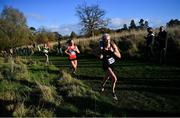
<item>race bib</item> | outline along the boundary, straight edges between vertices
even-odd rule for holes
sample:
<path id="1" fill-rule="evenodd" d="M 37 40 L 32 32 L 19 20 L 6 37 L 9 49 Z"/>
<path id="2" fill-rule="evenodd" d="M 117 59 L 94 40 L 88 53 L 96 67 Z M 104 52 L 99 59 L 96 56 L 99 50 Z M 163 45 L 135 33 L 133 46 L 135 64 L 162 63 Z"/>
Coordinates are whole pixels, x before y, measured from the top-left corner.
<path id="1" fill-rule="evenodd" d="M 48 49 L 47 51 L 45 48 L 44 53 L 48 53 Z"/>
<path id="2" fill-rule="evenodd" d="M 113 64 L 115 61 L 116 60 L 112 57 L 108 59 L 108 61 L 109 65 Z"/>
<path id="3" fill-rule="evenodd" d="M 76 52 L 74 50 L 70 50 L 70 54 L 69 59 L 76 59 Z"/>
<path id="4" fill-rule="evenodd" d="M 76 52 L 74 51 L 69 52 L 72 54 L 70 55 L 76 55 Z"/>

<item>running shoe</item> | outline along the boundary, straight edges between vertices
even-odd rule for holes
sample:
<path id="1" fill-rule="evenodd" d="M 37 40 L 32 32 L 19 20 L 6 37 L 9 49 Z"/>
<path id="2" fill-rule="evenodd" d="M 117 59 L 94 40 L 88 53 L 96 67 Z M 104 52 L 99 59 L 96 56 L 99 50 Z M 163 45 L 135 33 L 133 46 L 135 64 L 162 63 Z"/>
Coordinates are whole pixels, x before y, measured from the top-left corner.
<path id="1" fill-rule="evenodd" d="M 117 101 L 118 99 L 115 93 L 113 93 L 113 99 Z"/>

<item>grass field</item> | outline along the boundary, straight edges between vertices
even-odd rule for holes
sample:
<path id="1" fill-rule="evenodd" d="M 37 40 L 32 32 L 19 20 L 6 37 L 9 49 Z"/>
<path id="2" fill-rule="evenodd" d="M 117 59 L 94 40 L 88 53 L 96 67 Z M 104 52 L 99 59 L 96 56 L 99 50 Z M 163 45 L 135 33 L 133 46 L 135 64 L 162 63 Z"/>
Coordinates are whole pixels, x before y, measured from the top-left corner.
<path id="1" fill-rule="evenodd" d="M 0 110 L 1 112 L 10 114 L 2 114 L 2 116 L 24 116 L 22 115 L 18 115 L 18 110 L 22 112 L 22 110 L 16 109 L 12 113 L 12 111 L 6 109 L 10 107 L 8 102 L 13 102 L 11 101 L 15 99 L 10 94 L 14 94 L 18 91 L 19 95 L 16 95 L 16 99 L 19 96 L 23 97 L 25 99 L 19 100 L 22 102 L 15 104 L 24 108 L 25 116 L 33 116 L 31 113 L 35 112 L 34 116 L 125 116 L 180 116 L 180 71 L 180 67 L 172 66 L 164 66 L 156 64 L 139 61 L 121 61 L 119 60 L 116 62 L 115 69 L 118 79 L 116 91 L 117 91 L 118 101 L 113 101 L 111 94 L 111 82 L 109 81 L 106 86 L 104 93 L 99 93 L 101 82 L 103 77 L 105 73 L 102 69 L 101 61 L 94 58 L 87 58 L 81 57 L 78 61 L 77 79 L 72 79 L 73 83 L 66 82 L 60 80 L 60 74 L 59 70 L 66 70 L 68 73 L 70 70 L 70 66 L 68 61 L 66 57 L 57 57 L 59 56 L 50 57 L 50 65 L 48 66 L 45 65 L 45 58 L 41 56 L 32 56 L 33 64 L 28 64 L 29 78 L 25 80 L 11 79 L 11 81 L 7 80 L 0 80 L 1 93 L 2 95 L 2 90 L 9 92 L 4 92 L 3 99 L 1 96 L 0 101 L 3 105 Z M 42 100 L 47 102 L 41 103 Z M 13 89 L 13 91 L 7 91 Z M 17 102 L 18 100 L 12 101 Z"/>
<path id="2" fill-rule="evenodd" d="M 164 66 L 151 63 L 147 63 L 134 61 L 128 61 L 120 62 L 122 61 L 117 61 L 115 68 L 117 76 L 118 76 L 117 91 L 118 98 L 120 99 L 117 104 L 123 108 L 128 109 L 134 109 L 142 111 L 167 112 L 172 113 L 176 113 L 180 112 L 180 106 L 179 108 L 180 102 L 179 98 L 180 96 L 180 67 L 168 66 Z M 104 71 L 102 70 L 102 66 L 101 61 L 94 58 L 88 59 L 79 59 L 78 63 L 79 65 L 77 73 L 79 79 L 84 81 L 90 85 L 95 91 L 99 91 L 100 87 L 101 81 L 104 75 Z M 69 71 L 69 63 L 66 58 L 50 57 L 50 62 L 60 68 L 65 68 Z M 108 85 L 107 83 L 107 88 L 104 94 L 105 95 L 111 98 L 111 86 L 110 81 Z M 37 59 L 43 61 L 42 58 Z M 137 114 L 140 115 L 142 114 Z"/>

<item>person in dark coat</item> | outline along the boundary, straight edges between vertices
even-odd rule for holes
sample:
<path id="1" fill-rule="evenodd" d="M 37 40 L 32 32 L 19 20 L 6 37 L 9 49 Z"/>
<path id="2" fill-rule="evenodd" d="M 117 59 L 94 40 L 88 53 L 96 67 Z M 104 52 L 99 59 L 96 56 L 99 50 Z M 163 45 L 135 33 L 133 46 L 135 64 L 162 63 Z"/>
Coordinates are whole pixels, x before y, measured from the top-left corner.
<path id="1" fill-rule="evenodd" d="M 151 27 L 149 27 L 148 29 L 147 27 L 147 31 L 148 33 L 146 37 L 145 36 L 146 42 L 146 57 L 149 61 L 149 59 L 153 59 L 154 57 L 154 52 L 153 48 L 154 44 L 154 38 L 155 36 L 153 32 Z"/>
<path id="2" fill-rule="evenodd" d="M 166 56 L 167 44 L 167 30 L 166 32 L 164 28 L 162 25 L 159 29 L 159 32 L 157 38 L 158 42 L 159 56 L 159 60 L 161 64 L 165 63 Z"/>

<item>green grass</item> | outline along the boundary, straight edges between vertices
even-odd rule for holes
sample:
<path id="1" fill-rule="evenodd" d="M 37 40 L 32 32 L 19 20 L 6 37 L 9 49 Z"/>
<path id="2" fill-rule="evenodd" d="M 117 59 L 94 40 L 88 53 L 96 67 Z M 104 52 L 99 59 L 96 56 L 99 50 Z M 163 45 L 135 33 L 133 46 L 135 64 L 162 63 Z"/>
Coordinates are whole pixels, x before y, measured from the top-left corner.
<path id="1" fill-rule="evenodd" d="M 171 113 L 179 113 L 180 109 L 177 109 L 180 104 L 179 99 L 178 101 L 179 96 L 179 92 L 180 88 L 179 89 L 180 76 L 179 71 L 180 73 L 180 67 L 176 66 L 164 66 L 157 64 L 138 61 L 117 61 L 115 67 L 115 71 L 118 77 L 117 90 L 118 96 L 120 100 L 117 105 L 122 107 L 122 108 L 139 110 L 142 111 L 151 111 Z M 105 73 L 102 69 L 101 61 L 92 58 L 88 59 L 83 58 L 78 60 L 78 71 L 77 69 L 78 78 L 82 80 L 93 88 L 93 90 L 98 91 L 100 87 L 101 81 Z M 51 63 L 56 65 L 57 67 L 64 68 L 69 70 L 70 66 L 66 58 L 60 57 L 50 57 Z M 111 83 L 109 82 L 106 87 L 105 95 L 111 98 L 111 90 L 110 92 Z M 178 100 L 177 104 L 173 102 Z M 128 116 L 128 114 L 124 113 Z"/>
<path id="2" fill-rule="evenodd" d="M 99 91 L 102 79 L 105 73 L 102 69 L 101 61 L 94 58 L 80 58 L 78 61 L 77 79 L 74 79 L 70 74 L 70 66 L 66 57 L 54 57 L 50 56 L 50 65 L 46 65 L 45 62 L 44 57 L 36 56 L 31 58 L 33 59 L 31 64 L 27 58 L 16 60 L 14 66 L 15 70 L 11 73 L 11 62 L 5 63 L 0 58 L 0 97 L 0 102 L 2 106 L 0 110 L 2 112 L 1 116 L 40 116 L 44 117 L 69 116 L 108 116 L 106 117 L 118 116 L 180 116 L 180 99 L 179 101 L 180 94 L 180 73 L 180 67 L 174 66 L 163 66 L 151 63 L 136 61 L 120 61 L 116 62 L 115 69 L 118 79 L 116 90 L 119 101 L 113 101 L 111 93 L 111 84 L 110 80 L 105 87 L 105 93 L 99 93 Z"/>

